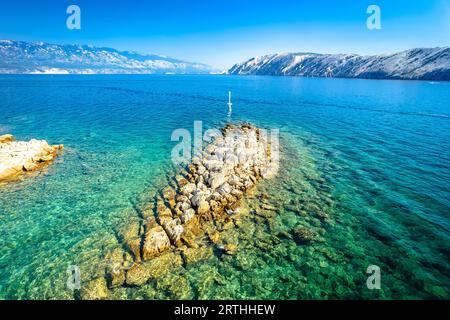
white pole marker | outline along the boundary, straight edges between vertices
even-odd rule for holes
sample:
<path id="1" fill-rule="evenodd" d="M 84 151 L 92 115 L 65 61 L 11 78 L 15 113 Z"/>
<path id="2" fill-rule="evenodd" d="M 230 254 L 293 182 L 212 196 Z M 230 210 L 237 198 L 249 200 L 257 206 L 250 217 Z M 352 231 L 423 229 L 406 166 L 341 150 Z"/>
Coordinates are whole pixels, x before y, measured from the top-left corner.
<path id="1" fill-rule="evenodd" d="M 228 110 L 230 114 L 232 111 L 231 95 L 231 91 L 227 92 L 229 93 L 229 100 L 227 106 L 228 104 Z"/>

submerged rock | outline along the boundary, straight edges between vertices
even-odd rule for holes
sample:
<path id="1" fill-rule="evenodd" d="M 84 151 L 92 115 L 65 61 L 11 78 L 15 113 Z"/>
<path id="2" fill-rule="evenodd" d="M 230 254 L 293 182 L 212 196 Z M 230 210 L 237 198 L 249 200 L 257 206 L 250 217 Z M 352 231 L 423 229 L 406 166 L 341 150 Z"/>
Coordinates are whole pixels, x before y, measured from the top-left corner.
<path id="1" fill-rule="evenodd" d="M 184 261 L 186 265 L 189 264 L 209 259 L 214 256 L 213 255 L 213 251 L 212 247 L 202 247 L 198 248 L 188 248 L 182 251 L 182 256 Z"/>
<path id="2" fill-rule="evenodd" d="M 135 261 L 140 262 L 141 260 L 141 245 L 142 241 L 141 237 L 136 237 L 136 238 L 128 240 L 127 242 L 127 246 L 132 254 L 135 260 Z"/>
<path id="3" fill-rule="evenodd" d="M 183 261 L 180 255 L 171 251 L 160 256 L 156 257 L 151 260 L 147 262 L 141 263 L 136 263 L 127 271 L 126 276 L 126 284 L 135 286 L 139 286 L 144 284 L 151 279 L 156 279 L 163 276 L 168 273 L 173 269 L 177 267 L 182 266 Z"/>
<path id="4" fill-rule="evenodd" d="M 209 239 L 210 239 L 212 243 L 217 244 L 220 242 L 220 236 L 219 232 L 215 231 L 209 234 Z"/>
<path id="5" fill-rule="evenodd" d="M 221 247 L 224 252 L 225 253 L 229 255 L 234 255 L 237 251 L 238 248 L 237 245 L 233 244 L 228 244 L 226 245 L 222 247 Z"/>
<path id="6" fill-rule="evenodd" d="M 164 229 L 160 226 L 156 226 L 148 231 L 145 235 L 145 240 L 142 249 L 143 260 L 147 260 L 169 249 L 171 244 L 168 236 Z"/>
<path id="7" fill-rule="evenodd" d="M 105 258 L 106 266 L 106 273 L 107 271 L 106 277 L 109 289 L 123 285 L 125 281 L 125 270 L 127 266 L 129 254 L 124 252 L 121 248 L 116 248 L 107 254 Z"/>
<path id="8" fill-rule="evenodd" d="M 100 277 L 90 281 L 86 284 L 82 286 L 81 291 L 81 299 L 84 300 L 101 300 L 108 299 L 109 294 L 107 286 L 106 281 L 103 277 Z"/>
<path id="9" fill-rule="evenodd" d="M 315 233 L 315 232 L 308 228 L 300 226 L 301 227 L 297 227 L 293 230 L 294 236 L 295 241 L 300 244 L 305 244 L 316 241 L 320 240 L 320 239 L 319 235 Z"/>
<path id="10" fill-rule="evenodd" d="M 63 149 L 63 145 L 50 145 L 44 140 L 40 140 L 32 139 L 28 142 L 22 141 L 14 141 L 14 137 L 9 134 L 0 136 L 0 182 L 13 180 L 24 173 L 37 170 L 48 164 L 57 156 L 59 151 Z"/>

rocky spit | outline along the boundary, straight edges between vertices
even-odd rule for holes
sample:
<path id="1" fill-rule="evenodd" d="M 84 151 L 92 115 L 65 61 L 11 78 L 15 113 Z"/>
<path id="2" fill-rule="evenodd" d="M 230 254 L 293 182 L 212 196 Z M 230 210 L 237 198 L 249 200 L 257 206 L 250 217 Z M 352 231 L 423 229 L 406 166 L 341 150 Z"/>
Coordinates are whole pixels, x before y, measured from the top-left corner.
<path id="1" fill-rule="evenodd" d="M 94 279 L 82 286 L 81 299 L 99 299 L 108 297 L 108 289 L 120 286 L 140 286 L 152 280 L 165 275 L 175 268 L 209 258 L 216 252 L 227 255 L 233 255 L 238 249 L 238 243 L 223 243 L 220 234 L 224 229 L 232 228 L 238 222 L 236 218 L 246 210 L 245 204 L 242 200 L 245 194 L 250 193 L 260 179 L 267 179 L 275 176 L 278 171 L 278 144 L 270 141 L 264 131 L 248 124 L 233 125 L 229 124 L 221 130 L 223 135 L 217 137 L 205 148 L 201 155 L 193 157 L 192 161 L 172 179 L 173 183 L 164 188 L 155 198 L 152 207 L 141 212 L 141 223 L 128 226 L 120 235 L 122 247 L 106 256 L 106 276 Z"/>
<path id="2" fill-rule="evenodd" d="M 14 137 L 10 134 L 0 136 L 0 182 L 10 181 L 16 179 L 23 174 L 38 170 L 52 162 L 54 158 L 58 155 L 59 151 L 63 149 L 63 145 L 50 145 L 44 140 L 31 139 L 30 141 L 15 141 Z"/>

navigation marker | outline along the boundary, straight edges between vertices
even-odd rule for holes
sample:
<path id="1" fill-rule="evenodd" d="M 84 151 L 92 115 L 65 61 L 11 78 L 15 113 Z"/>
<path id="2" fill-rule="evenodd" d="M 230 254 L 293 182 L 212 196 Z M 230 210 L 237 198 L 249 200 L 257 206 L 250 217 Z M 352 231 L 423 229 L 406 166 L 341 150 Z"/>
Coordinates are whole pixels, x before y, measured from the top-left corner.
<path id="1" fill-rule="evenodd" d="M 228 104 L 228 111 L 231 115 L 232 110 L 231 95 L 231 91 L 227 92 L 229 93 L 229 100 L 227 106 Z"/>

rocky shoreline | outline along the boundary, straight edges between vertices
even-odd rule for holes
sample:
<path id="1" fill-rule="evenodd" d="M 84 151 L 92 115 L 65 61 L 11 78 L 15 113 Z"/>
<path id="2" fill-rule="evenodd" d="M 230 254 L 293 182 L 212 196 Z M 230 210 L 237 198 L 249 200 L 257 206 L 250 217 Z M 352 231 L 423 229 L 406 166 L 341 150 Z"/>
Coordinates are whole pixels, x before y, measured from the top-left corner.
<path id="1" fill-rule="evenodd" d="M 238 249 L 238 243 L 224 243 L 221 238 L 221 231 L 232 228 L 238 223 L 238 217 L 246 211 L 245 204 L 242 200 L 245 195 L 251 193 L 259 179 L 269 179 L 278 173 L 278 143 L 268 139 L 266 132 L 249 124 L 229 125 L 221 129 L 222 135 L 215 138 L 200 155 L 194 157 L 187 167 L 172 179 L 172 183 L 163 189 L 154 200 L 154 205 L 141 213 L 141 222 L 132 224 L 123 230 L 120 235 L 122 247 L 106 256 L 108 268 L 106 276 L 92 280 L 85 285 L 81 293 L 81 299 L 90 299 L 107 298 L 109 289 L 121 286 L 141 286 L 151 280 L 163 276 L 175 268 L 209 258 L 216 252 L 227 255 L 233 255 Z"/>
<path id="2" fill-rule="evenodd" d="M 50 145 L 44 140 L 31 139 L 30 141 L 15 141 L 14 136 L 8 134 L 0 136 L 0 182 L 6 182 L 14 180 L 27 173 L 39 170 L 53 161 L 54 158 L 58 156 L 59 152 L 63 149 L 63 145 Z"/>

